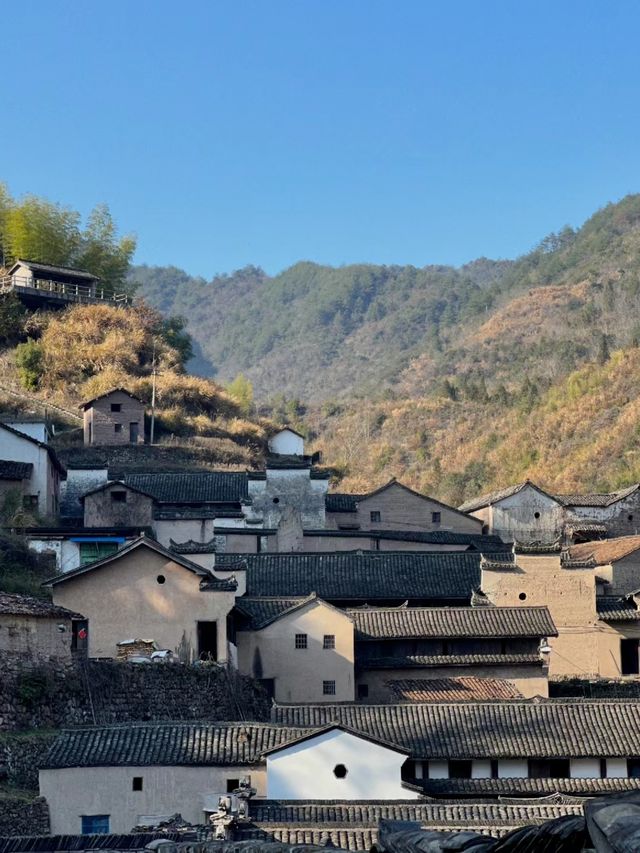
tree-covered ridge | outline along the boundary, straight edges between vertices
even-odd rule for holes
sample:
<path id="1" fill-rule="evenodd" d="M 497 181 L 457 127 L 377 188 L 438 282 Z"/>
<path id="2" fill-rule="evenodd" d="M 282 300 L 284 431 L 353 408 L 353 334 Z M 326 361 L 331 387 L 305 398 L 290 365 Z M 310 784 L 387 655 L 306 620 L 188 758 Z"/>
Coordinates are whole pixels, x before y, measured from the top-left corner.
<path id="1" fill-rule="evenodd" d="M 132 236 L 118 237 L 116 226 L 106 205 L 96 205 L 83 226 L 79 212 L 33 195 L 28 195 L 20 199 L 13 198 L 5 185 L 0 183 L 0 266 L 7 268 L 18 258 L 54 265 L 70 267 L 88 271 L 99 277 L 103 288 L 116 292 L 133 289 L 128 274 L 136 243 Z"/>
<path id="2" fill-rule="evenodd" d="M 574 369 L 596 354 L 604 334 L 608 348 L 625 345 L 637 337 L 640 329 L 634 318 L 640 279 L 640 196 L 630 196 L 597 212 L 578 231 L 568 227 L 543 239 L 531 252 L 515 261 L 478 260 L 460 268 L 357 265 L 333 268 L 303 261 L 271 278 L 255 266 L 207 281 L 191 278 L 181 270 L 143 267 L 133 271 L 146 297 L 159 308 L 184 315 L 200 351 L 199 370 L 209 370 L 228 380 L 241 371 L 250 378 L 261 400 L 280 392 L 311 402 L 347 394 L 379 394 L 385 387 L 397 390 L 399 381 L 406 394 L 420 394 L 446 376 L 510 387 L 520 385 L 527 369 L 547 383 Z"/>

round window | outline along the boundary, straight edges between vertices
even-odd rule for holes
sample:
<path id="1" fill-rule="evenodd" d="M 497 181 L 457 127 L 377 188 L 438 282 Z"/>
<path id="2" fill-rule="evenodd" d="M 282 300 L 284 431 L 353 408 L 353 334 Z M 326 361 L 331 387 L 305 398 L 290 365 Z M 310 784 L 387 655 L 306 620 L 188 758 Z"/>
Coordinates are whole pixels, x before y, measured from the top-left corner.
<path id="1" fill-rule="evenodd" d="M 345 765 L 341 764 L 337 764 L 334 768 L 334 774 L 336 778 L 342 779 L 347 776 L 348 771 Z"/>
<path id="2" fill-rule="evenodd" d="M 540 518 L 540 513 L 541 512 L 537 511 L 535 512 L 534 513 L 534 517 L 536 520 Z"/>
<path id="3" fill-rule="evenodd" d="M 165 576 L 161 574 L 157 576 L 157 583 L 160 584 L 164 584 L 166 580 Z"/>
<path id="4" fill-rule="evenodd" d="M 280 500 L 278 497 L 274 497 L 273 499 L 273 503 L 275 504 L 279 504 Z"/>
<path id="5" fill-rule="evenodd" d="M 527 598 L 527 594 L 523 592 L 522 591 L 519 595 L 519 599 L 522 601 L 526 600 Z"/>

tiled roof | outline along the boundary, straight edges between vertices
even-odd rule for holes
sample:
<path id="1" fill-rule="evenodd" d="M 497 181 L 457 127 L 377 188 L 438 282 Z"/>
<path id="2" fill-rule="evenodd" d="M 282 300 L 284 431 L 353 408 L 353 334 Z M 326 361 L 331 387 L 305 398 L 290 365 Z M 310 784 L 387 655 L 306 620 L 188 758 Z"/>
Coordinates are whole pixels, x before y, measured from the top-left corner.
<path id="1" fill-rule="evenodd" d="M 327 512 L 340 513 L 354 513 L 357 509 L 357 502 L 365 496 L 364 494 L 326 493 L 325 498 L 325 507 Z"/>
<path id="2" fill-rule="evenodd" d="M 362 851 L 366 853 L 372 850 L 378 838 L 378 831 L 376 826 L 354 826 L 350 824 L 338 824 L 324 825 L 305 824 L 301 826 L 293 826 L 289 824 L 250 824 L 242 825 L 234 831 L 234 841 L 246 843 L 252 842 L 251 853 L 269 853 L 274 842 L 289 846 L 282 849 L 285 851 L 294 849 L 308 853 L 313 853 L 313 845 L 322 848 L 352 851 Z M 260 843 L 267 845 L 263 848 L 259 847 Z M 0 841 L 0 853 L 3 853 L 2 848 Z"/>
<path id="3" fill-rule="evenodd" d="M 589 778 L 585 779 L 575 778 L 509 778 L 493 779 L 423 779 L 422 784 L 425 795 L 442 798 L 467 797 L 481 797 L 548 796 L 555 793 L 583 797 L 616 793 L 632 790 L 640 790 L 640 779 L 630 778 Z"/>
<path id="4" fill-rule="evenodd" d="M 631 701 L 542 700 L 482 703 L 371 705 L 276 705 L 271 712 L 275 722 L 297 727 L 320 727 L 331 722 L 338 722 L 408 748 L 418 758 L 546 758 L 625 757 L 637 755 L 640 736 L 640 703 Z"/>
<path id="5" fill-rule="evenodd" d="M 539 654 L 523 653 L 508 654 L 470 654 L 393 656 L 369 658 L 362 657 L 357 660 L 358 670 L 416 668 L 452 666 L 498 666 L 543 665 L 543 661 Z"/>
<path id="6" fill-rule="evenodd" d="M 640 488 L 640 484 L 636 484 L 616 492 L 606 493 L 578 494 L 565 494 L 555 495 L 556 499 L 565 506 L 606 507 L 631 495 Z"/>
<path id="7" fill-rule="evenodd" d="M 149 833 L 109 834 L 38 836 L 13 836 L 0 838 L 0 853 L 63 853 L 105 850 L 124 851 L 144 851 L 150 842 L 159 839 L 178 842 L 185 840 L 184 834 L 176 832 L 151 832 Z"/>
<path id="8" fill-rule="evenodd" d="M 512 553 L 511 545 L 502 541 L 498 535 L 488 535 L 464 533 L 444 530 L 424 531 L 351 529 L 347 530 L 335 529 L 321 529 L 319 530 L 304 530 L 304 536 L 313 536 L 347 538 L 365 538 L 394 541 L 417 542 L 427 544 L 458 545 L 464 547 L 473 547 L 486 553 L 501 552 Z"/>
<path id="9" fill-rule="evenodd" d="M 427 637 L 443 638 L 462 637 L 530 637 L 557 636 L 557 630 L 546 606 L 532 607 L 480 607 L 432 608 L 412 607 L 352 609 L 348 611 L 354 620 L 356 628 L 356 639 L 361 640 L 384 638 L 404 638 Z"/>
<path id="10" fill-rule="evenodd" d="M 177 542 L 170 538 L 170 550 L 179 554 L 204 554 L 215 553 L 216 549 L 215 544 L 215 538 L 214 538 L 207 542 L 197 542 L 194 540 L 188 540 L 184 542 Z"/>
<path id="11" fill-rule="evenodd" d="M 244 498 L 248 497 L 248 481 L 246 472 L 215 471 L 196 473 L 142 473 L 125 474 L 124 479 L 127 484 L 151 495 L 159 502 L 170 503 L 238 503 Z"/>
<path id="12" fill-rule="evenodd" d="M 116 387 L 82 403 L 79 408 L 86 409 L 99 400 L 107 398 L 116 393 L 122 393 L 139 403 L 143 403 L 142 400 L 123 387 Z"/>
<path id="13" fill-rule="evenodd" d="M 329 600 L 432 599 L 460 599 L 468 601 L 474 588 L 480 585 L 480 554 L 476 552 L 355 552 L 279 554 L 275 553 L 218 555 L 216 565 L 220 568 L 241 560 L 247 565 L 247 594 L 251 596 L 290 597 L 304 596 L 316 591 L 319 597 Z"/>
<path id="14" fill-rule="evenodd" d="M 87 271 L 57 265 L 53 265 L 24 259 L 17 259 L 14 266 L 18 264 L 28 267 L 32 272 L 36 273 L 53 275 L 58 274 L 66 276 L 93 280 L 98 281 L 99 277 Z"/>
<path id="15" fill-rule="evenodd" d="M 491 492 L 470 500 L 462 504 L 458 509 L 463 512 L 470 512 L 495 503 L 516 494 L 527 486 L 531 486 L 538 491 L 557 501 L 557 496 L 552 495 L 545 491 L 528 480 L 526 480 L 517 484 L 498 490 Z"/>
<path id="16" fill-rule="evenodd" d="M 472 676 L 462 676 L 447 678 L 392 680 L 387 683 L 396 701 L 417 703 L 426 702 L 474 701 L 520 699 L 524 697 L 515 687 L 513 683 L 505 679 L 491 678 L 483 678 Z"/>
<path id="17" fill-rule="evenodd" d="M 249 765 L 261 761 L 261 756 L 267 750 L 309 733 L 309 729 L 300 729 L 256 723 L 176 723 L 132 723 L 108 726 L 62 730 L 52 745 L 43 765 L 48 768 L 115 766 Z"/>
<path id="18" fill-rule="evenodd" d="M 26 463 L 7 460 L 0 460 L 0 479 L 5 480 L 20 480 L 30 478 L 33 468 L 33 463 Z"/>
<path id="19" fill-rule="evenodd" d="M 42 618 L 68 619 L 75 618 L 83 618 L 81 615 L 63 607 L 55 605 L 50 601 L 23 595 L 0 592 L 0 615 L 9 615 L 28 616 Z"/>
<path id="20" fill-rule="evenodd" d="M 602 621 L 607 622 L 632 621 L 636 621 L 640 620 L 640 613 L 633 599 L 614 596 L 596 596 L 596 606 L 598 618 Z"/>
<path id="21" fill-rule="evenodd" d="M 568 550 L 568 561 L 590 561 L 595 565 L 605 565 L 625 557 L 640 550 L 640 535 L 634 535 L 605 540 L 594 541 L 572 545 Z"/>
<path id="22" fill-rule="evenodd" d="M 250 629 L 257 629 L 279 617 L 287 611 L 305 601 L 308 597 L 284 598 L 261 598 L 241 597 L 236 600 L 236 608 L 250 617 Z"/>

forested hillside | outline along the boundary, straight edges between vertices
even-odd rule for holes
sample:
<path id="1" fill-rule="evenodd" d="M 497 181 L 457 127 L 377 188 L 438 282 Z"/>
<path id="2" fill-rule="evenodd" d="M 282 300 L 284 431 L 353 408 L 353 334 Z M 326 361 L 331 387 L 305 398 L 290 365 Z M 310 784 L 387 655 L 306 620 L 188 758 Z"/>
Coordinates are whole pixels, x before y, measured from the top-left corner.
<path id="1" fill-rule="evenodd" d="M 173 269 L 138 267 L 132 272 L 146 298 L 161 310 L 184 315 L 203 357 L 196 366 L 227 380 L 242 370 L 253 381 L 257 397 L 263 400 L 279 392 L 311 402 L 336 397 L 377 394 L 386 387 L 421 395 L 449 376 L 464 384 L 477 383 L 513 391 L 526 380 L 551 382 L 598 355 L 600 348 L 626 346 L 640 334 L 637 312 L 640 302 L 640 196 L 630 196 L 597 212 L 579 231 L 568 227 L 547 237 L 527 255 L 513 262 L 481 259 L 458 269 L 443 267 L 382 267 L 364 264 L 333 269 L 304 261 L 271 278 L 254 266 L 207 282 Z"/>

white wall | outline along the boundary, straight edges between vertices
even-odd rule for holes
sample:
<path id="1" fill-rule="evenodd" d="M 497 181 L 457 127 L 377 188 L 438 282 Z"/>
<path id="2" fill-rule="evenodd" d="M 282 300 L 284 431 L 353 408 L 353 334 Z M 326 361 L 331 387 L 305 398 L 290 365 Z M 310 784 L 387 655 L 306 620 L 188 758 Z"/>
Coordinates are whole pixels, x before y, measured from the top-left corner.
<path id="1" fill-rule="evenodd" d="M 55 512 L 54 491 L 55 478 L 50 470 L 51 464 L 47 450 L 20 436 L 0 428 L 0 458 L 18 462 L 33 463 L 33 470 L 26 493 L 38 496 L 38 510 L 40 514 L 45 515 Z"/>
<path id="2" fill-rule="evenodd" d="M 8 425 L 20 432 L 44 443 L 48 443 L 51 437 L 46 422 L 26 422 L 12 421 Z"/>
<path id="3" fill-rule="evenodd" d="M 517 759 L 513 760 L 498 760 L 498 778 L 528 778 L 528 763 L 527 759 Z"/>
<path id="4" fill-rule="evenodd" d="M 429 770 L 429 778 L 436 779 L 449 779 L 448 762 L 446 761 L 433 760 L 428 762 Z"/>
<path id="5" fill-rule="evenodd" d="M 304 452 L 304 439 L 290 430 L 286 429 L 281 431 L 269 440 L 268 444 L 270 452 L 276 454 L 303 456 Z"/>
<path id="6" fill-rule="evenodd" d="M 208 542 L 214 537 L 214 519 L 208 519 L 183 519 L 155 520 L 153 524 L 154 531 L 158 542 L 165 547 L 169 548 L 171 539 L 181 544 L 190 540 L 201 543 Z"/>
<path id="7" fill-rule="evenodd" d="M 570 774 L 571 778 L 600 778 L 600 759 L 596 758 L 590 758 L 586 759 L 570 759 Z M 626 766 L 625 768 L 625 776 L 626 774 Z"/>
<path id="8" fill-rule="evenodd" d="M 407 757 L 403 754 L 341 730 L 335 729 L 267 756 L 267 796 L 272 799 L 291 799 L 295 800 L 316 799 L 342 800 L 393 799 L 415 799 L 418 795 L 401 786 L 401 768 Z M 335 778 L 334 769 L 339 764 L 344 765 L 348 771 L 345 778 Z"/>
<path id="9" fill-rule="evenodd" d="M 627 768 L 627 758 L 606 758 L 606 768 L 607 778 L 627 778 L 628 773 Z"/>

